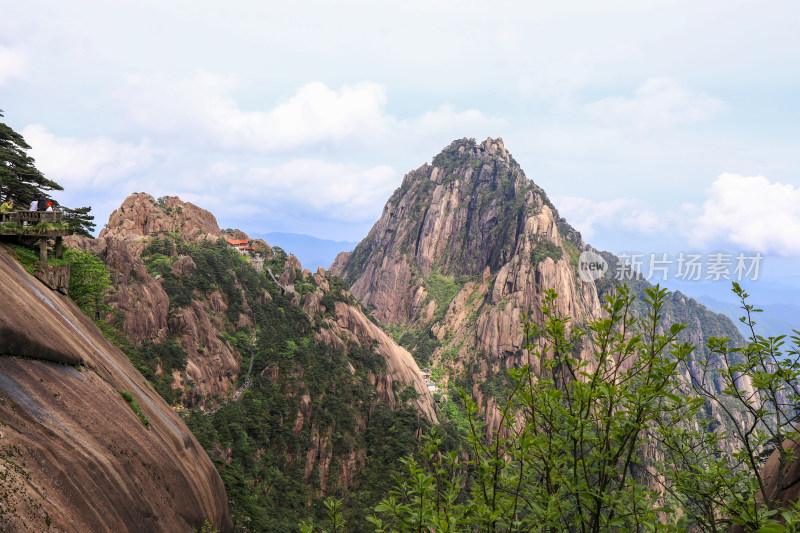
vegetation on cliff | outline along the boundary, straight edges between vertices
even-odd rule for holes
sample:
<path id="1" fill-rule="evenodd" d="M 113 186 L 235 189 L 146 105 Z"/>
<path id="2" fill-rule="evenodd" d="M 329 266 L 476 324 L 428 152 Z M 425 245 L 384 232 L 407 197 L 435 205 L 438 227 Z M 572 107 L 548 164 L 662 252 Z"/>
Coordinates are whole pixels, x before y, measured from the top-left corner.
<path id="1" fill-rule="evenodd" d="M 243 531 L 293 531 L 302 518 L 321 518 L 325 513 L 324 499 L 332 495 L 344 500 L 344 511 L 353 524 L 367 524 L 365 518 L 390 487 L 393 474 L 401 472 L 400 457 L 417 447 L 418 433 L 429 426 L 411 402 L 417 392 L 395 385 L 393 409 L 378 386 L 388 364 L 372 347 L 349 340 L 331 344 L 322 333 L 338 302 L 359 308 L 359 304 L 343 289 L 343 282 L 335 277 L 307 275 L 278 247 L 268 250 L 258 271 L 250 260 L 219 240 L 186 241 L 179 232 L 154 234 L 144 240 L 139 254 L 147 275 L 155 278 L 168 297 L 168 329 L 162 336 L 136 344 L 128 340 L 124 346 L 133 363 L 163 397 L 184 412 L 184 419 L 214 462 L 224 482 L 234 523 Z M 191 361 L 181 324 L 187 314 L 199 306 L 208 314 L 218 339 L 241 359 L 241 372 L 235 376 L 235 389 L 223 396 L 203 396 L 204 385 L 189 378 L 184 369 L 216 357 L 210 347 L 199 346 Z M 116 325 L 122 330 L 125 316 L 116 315 Z M 143 282 L 135 272 L 129 283 Z"/>
<path id="2" fill-rule="evenodd" d="M 370 520 L 376 531 L 689 531 L 720 532 L 734 528 L 762 533 L 796 531 L 800 524 L 800 503 L 786 500 L 797 479 L 794 469 L 800 389 L 800 331 L 785 350 L 782 337 L 765 339 L 754 334 L 745 348 L 732 346 L 728 338 L 710 338 L 707 343 L 708 359 L 698 362 L 691 357 L 695 346 L 677 341 L 686 324 L 663 325 L 668 300 L 665 289 L 647 288 L 641 305 L 634 305 L 637 299 L 626 287 L 609 295 L 604 306 L 605 318 L 590 321 L 586 328 L 570 328 L 570 318 L 557 314 L 555 291 L 547 291 L 541 323 L 526 322 L 526 365 L 508 371 L 509 380 L 500 404 L 501 420 L 498 428 L 487 428 L 480 407 L 462 389 L 459 393 L 467 408 L 468 428 L 466 453 L 444 452 L 441 438 L 435 431 L 427 438 L 422 456 L 409 456 L 402 460 L 407 470 Z M 747 304 L 745 292 L 733 285 L 742 302 L 744 320 L 752 328 L 753 307 Z M 594 356 L 588 359 L 576 356 L 576 346 L 589 342 Z M 680 374 L 685 369 L 692 377 L 688 391 Z M 721 407 L 719 416 L 707 416 L 711 404 Z M 647 310 L 640 319 L 634 306 Z"/>
<path id="3" fill-rule="evenodd" d="M 351 290 L 392 333 L 396 340 L 414 354 L 420 366 L 428 366 L 440 377 L 435 380 L 443 403 L 452 413 L 455 395 L 448 392 L 452 384 L 468 388 L 473 399 L 488 409 L 502 399 L 507 369 L 522 366 L 523 314 L 540 321 L 545 288 L 559 289 L 559 312 L 569 313 L 576 324 L 584 324 L 600 314 L 601 301 L 622 284 L 611 274 L 595 283 L 582 283 L 576 275 L 580 253 L 589 249 L 577 231 L 562 218 L 543 190 L 527 177 L 499 138 L 478 143 L 471 139 L 455 140 L 428 164 L 408 174 L 388 201 L 380 219 L 350 255 L 339 258 L 332 270 L 351 282 Z M 681 341 L 698 345 L 695 357 L 702 359 L 706 354 L 705 340 L 713 336 L 727 336 L 740 346 L 744 341 L 731 322 L 679 294 L 670 294 L 665 303 L 664 324 L 685 322 L 688 327 L 679 333 Z M 626 281 L 635 296 L 634 311 L 643 317 L 647 312 L 641 303 L 650 284 L 638 275 Z M 612 274 L 618 269 L 618 258 L 604 252 Z"/>
<path id="4" fill-rule="evenodd" d="M 627 289 L 615 281 L 581 284 L 576 270 L 578 255 L 588 248 L 498 140 L 457 140 L 431 162 L 405 177 L 381 219 L 336 271 L 350 283 L 354 295 L 413 353 L 418 363 L 430 367 L 442 423 L 425 445 L 420 439 L 437 415 L 419 407 L 425 383 L 415 388 L 415 381 L 393 377 L 390 358 L 376 346 L 385 336 L 347 288 L 346 281 L 322 271 L 312 274 L 282 250 L 261 244 L 258 259 L 240 254 L 225 243 L 213 215 L 176 198 L 135 194 L 114 215 L 99 241 L 83 243 L 109 265 L 114 292 L 105 319 L 131 336 L 117 338 L 146 380 L 180 411 L 223 477 L 237 529 L 244 531 L 312 530 L 315 524 L 347 522 L 347 531 L 397 529 L 520 530 L 526 524 L 580 530 L 692 524 L 710 531 L 726 525 L 719 518 L 751 526 L 770 518 L 753 505 L 764 455 L 792 437 L 789 431 L 761 438 L 776 426 L 764 422 L 750 444 L 756 457 L 749 464 L 727 436 L 766 414 L 723 389 L 727 376 L 747 376 L 757 389 L 765 381 L 754 367 L 743 367 L 748 353 L 731 324 L 679 294 L 668 295 L 632 278 Z M 699 502 L 715 475 L 728 474 L 731 484 L 715 489 L 747 494 L 746 510 Z M 378 506 L 380 517 L 367 521 L 398 475 L 395 493 Z M 697 368 L 706 368 L 710 382 L 694 378 Z M 412 362 L 406 369 L 419 384 L 419 370 Z M 678 446 L 682 442 L 695 442 L 691 456 Z M 645 441 L 657 436 L 665 450 Z M 680 524 L 667 508 L 684 513 Z M 713 336 L 733 338 L 733 344 L 713 340 Z"/>

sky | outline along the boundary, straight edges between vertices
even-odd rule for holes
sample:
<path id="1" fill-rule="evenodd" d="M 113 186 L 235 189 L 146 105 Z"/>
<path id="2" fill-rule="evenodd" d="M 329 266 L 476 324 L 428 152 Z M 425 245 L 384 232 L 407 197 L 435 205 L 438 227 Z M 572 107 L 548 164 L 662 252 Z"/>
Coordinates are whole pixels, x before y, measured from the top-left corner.
<path id="1" fill-rule="evenodd" d="M 25 136 L 40 170 L 66 188 L 54 196 L 65 205 L 91 205 L 100 227 L 128 194 L 177 195 L 213 212 L 221 225 L 253 233 L 288 232 L 356 242 L 365 236 L 405 173 L 429 161 L 456 137 L 500 137 L 531 180 L 543 187 L 560 211 L 595 247 L 615 252 L 745 251 L 765 254 L 764 268 L 775 274 L 792 274 L 800 263 L 800 103 L 800 4 L 794 0 L 647 0 L 480 2 L 468 0 L 229 2 L 183 1 L 29 0 L 4 4 L 0 18 L 0 105 L 6 123 Z"/>

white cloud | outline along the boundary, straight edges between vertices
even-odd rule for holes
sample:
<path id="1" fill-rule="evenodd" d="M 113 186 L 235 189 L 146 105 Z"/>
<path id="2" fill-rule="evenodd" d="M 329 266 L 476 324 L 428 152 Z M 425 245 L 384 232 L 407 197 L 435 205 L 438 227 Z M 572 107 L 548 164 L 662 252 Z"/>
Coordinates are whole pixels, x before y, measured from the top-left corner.
<path id="1" fill-rule="evenodd" d="M 175 81 L 160 76 L 150 77 L 131 77 L 118 95 L 136 122 L 147 129 L 166 134 L 178 134 L 226 149 L 243 149 L 266 152 L 290 150 L 323 142 L 341 142 L 355 135 L 370 135 L 383 128 L 385 122 L 382 109 L 386 101 L 385 90 L 381 85 L 367 82 L 332 90 L 319 82 L 312 82 L 300 88 L 296 94 L 267 111 L 244 111 L 231 94 L 240 85 L 236 77 L 227 77 L 207 72 L 201 72 L 191 78 Z"/>
<path id="2" fill-rule="evenodd" d="M 590 242 L 593 238 L 614 235 L 618 239 L 620 230 L 643 238 L 665 241 L 674 236 L 680 236 L 693 246 L 711 249 L 734 249 L 791 256 L 800 256 L 800 188 L 789 184 L 773 183 L 763 176 L 748 177 L 726 173 L 720 175 L 711 185 L 702 206 L 686 203 L 674 209 L 654 208 L 637 199 L 623 198 L 606 201 L 594 201 L 581 197 L 562 197 L 555 200 L 561 214 Z"/>
<path id="3" fill-rule="evenodd" d="M 66 188 L 107 187 L 111 184 L 151 166 L 155 163 L 157 152 L 145 140 L 138 144 L 122 143 L 103 137 L 87 140 L 81 140 L 69 137 L 57 137 L 40 124 L 35 124 L 24 127 L 22 134 L 32 149 L 29 154 L 36 159 L 36 167 L 48 177 Z"/>
<path id="4" fill-rule="evenodd" d="M 707 191 L 707 198 L 697 219 L 696 231 L 690 234 L 696 244 L 704 244 L 721 240 L 754 251 L 775 252 L 781 255 L 800 255 L 800 189 L 789 184 L 773 183 L 763 176 L 748 177 L 726 173 L 719 176 Z"/>
<path id="5" fill-rule="evenodd" d="M 610 124 L 625 124 L 642 133 L 683 124 L 696 123 L 710 118 L 726 109 L 724 102 L 720 99 L 709 96 L 705 92 L 695 93 L 672 79 L 663 77 L 649 79 L 637 89 L 634 96 L 630 98 L 620 97 L 608 98 L 586 105 L 585 110 L 589 115 L 602 122 Z"/>
<path id="6" fill-rule="evenodd" d="M 27 71 L 28 59 L 27 54 L 20 49 L 7 47 L 0 45 L 0 86 L 15 78 L 23 78 Z"/>
<path id="7" fill-rule="evenodd" d="M 570 224 L 581 232 L 584 240 L 590 241 L 601 227 L 612 232 L 621 228 L 633 233 L 644 234 L 652 234 L 662 229 L 668 223 L 645 204 L 637 199 L 623 198 L 605 201 L 595 201 L 581 197 L 560 197 L 555 200 L 559 213 L 567 219 Z"/>
<path id="8" fill-rule="evenodd" d="M 200 72 L 191 78 L 173 81 L 162 76 L 146 77 L 131 77 L 117 95 L 136 124 L 147 131 L 227 150 L 243 150 L 265 153 L 285 152 L 322 145 L 356 142 L 369 145 L 394 138 L 398 134 L 413 134 L 460 130 L 491 122 L 478 110 L 458 111 L 448 104 L 409 120 L 398 120 L 386 111 L 386 91 L 383 85 L 372 82 L 363 82 L 334 89 L 317 80 L 300 87 L 296 93 L 267 110 L 243 110 L 233 95 L 239 84 L 239 79 L 206 72 Z"/>
<path id="9" fill-rule="evenodd" d="M 288 205 L 310 212 L 316 213 L 318 217 L 353 222 L 372 221 L 379 216 L 381 207 L 399 182 L 396 171 L 388 166 L 379 166 L 364 169 L 351 165 L 332 163 L 326 161 L 305 159 L 291 161 L 278 167 L 267 169 L 255 169 L 236 187 L 242 195 L 248 191 L 258 197 L 260 203 L 284 208 Z"/>

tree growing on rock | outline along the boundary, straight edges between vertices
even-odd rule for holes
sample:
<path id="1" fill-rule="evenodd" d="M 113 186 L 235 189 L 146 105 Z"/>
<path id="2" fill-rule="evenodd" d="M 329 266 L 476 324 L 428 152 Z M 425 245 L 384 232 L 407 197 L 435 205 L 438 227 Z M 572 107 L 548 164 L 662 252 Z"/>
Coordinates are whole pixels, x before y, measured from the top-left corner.
<path id="1" fill-rule="evenodd" d="M 0 199 L 12 198 L 19 206 L 26 206 L 32 201 L 46 196 L 45 191 L 63 190 L 62 186 L 44 176 L 42 172 L 37 169 L 33 158 L 26 154 L 31 149 L 22 136 L 5 123 L 0 121 Z M 0 109 L 0 119 L 4 116 Z"/>
<path id="2" fill-rule="evenodd" d="M 710 360 L 697 363 L 690 358 L 694 346 L 676 341 L 683 324 L 663 325 L 666 290 L 657 287 L 646 290 L 650 312 L 640 320 L 631 311 L 632 295 L 624 288 L 606 300 L 604 317 L 581 327 L 555 312 L 555 292 L 547 291 L 541 324 L 526 323 L 528 363 L 522 368 L 509 370 L 510 382 L 499 408 L 502 419 L 499 430 L 490 432 L 480 418 L 478 407 L 463 390 L 459 395 L 468 419 L 467 449 L 460 451 L 444 451 L 440 434 L 429 435 L 421 454 L 403 459 L 406 471 L 369 519 L 375 531 L 502 532 L 698 531 L 712 533 L 735 531 L 786 533 L 800 531 L 800 503 L 787 501 L 786 495 L 800 479 L 796 471 L 800 396 L 800 332 L 796 332 L 789 349 L 782 348 L 785 337 L 765 339 L 754 332 L 746 347 L 731 347 L 728 339 L 710 338 Z M 742 320 L 752 328 L 754 307 L 746 303 L 746 293 L 733 284 L 747 317 Z M 588 343 L 593 347 L 591 358 L 578 358 L 576 347 Z"/>
<path id="3" fill-rule="evenodd" d="M 47 191 L 60 191 L 64 188 L 54 181 L 47 178 L 40 170 L 36 168 L 34 159 L 26 154 L 31 148 L 20 134 L 3 122 L 0 122 L 0 200 L 11 199 L 16 203 L 18 209 L 24 209 L 34 200 L 39 200 L 49 197 Z M 86 237 L 92 237 L 91 232 L 95 229 L 94 216 L 90 215 L 91 206 L 78 207 L 73 209 L 65 206 L 58 206 L 64 213 L 64 222 L 73 232 Z M 4 116 L 0 109 L 0 119 Z"/>

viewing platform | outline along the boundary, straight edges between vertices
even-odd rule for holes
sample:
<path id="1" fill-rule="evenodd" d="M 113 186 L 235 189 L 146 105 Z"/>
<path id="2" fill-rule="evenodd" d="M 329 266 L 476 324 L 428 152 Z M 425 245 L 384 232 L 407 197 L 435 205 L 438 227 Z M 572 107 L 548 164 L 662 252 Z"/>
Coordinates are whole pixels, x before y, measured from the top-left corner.
<path id="1" fill-rule="evenodd" d="M 9 211 L 0 213 L 0 237 L 14 237 L 18 240 L 31 244 L 39 243 L 40 261 L 47 262 L 47 247 L 50 239 L 54 239 L 54 253 L 56 258 L 60 258 L 63 251 L 63 236 L 74 234 L 72 230 L 62 224 L 63 212 L 59 211 Z"/>

